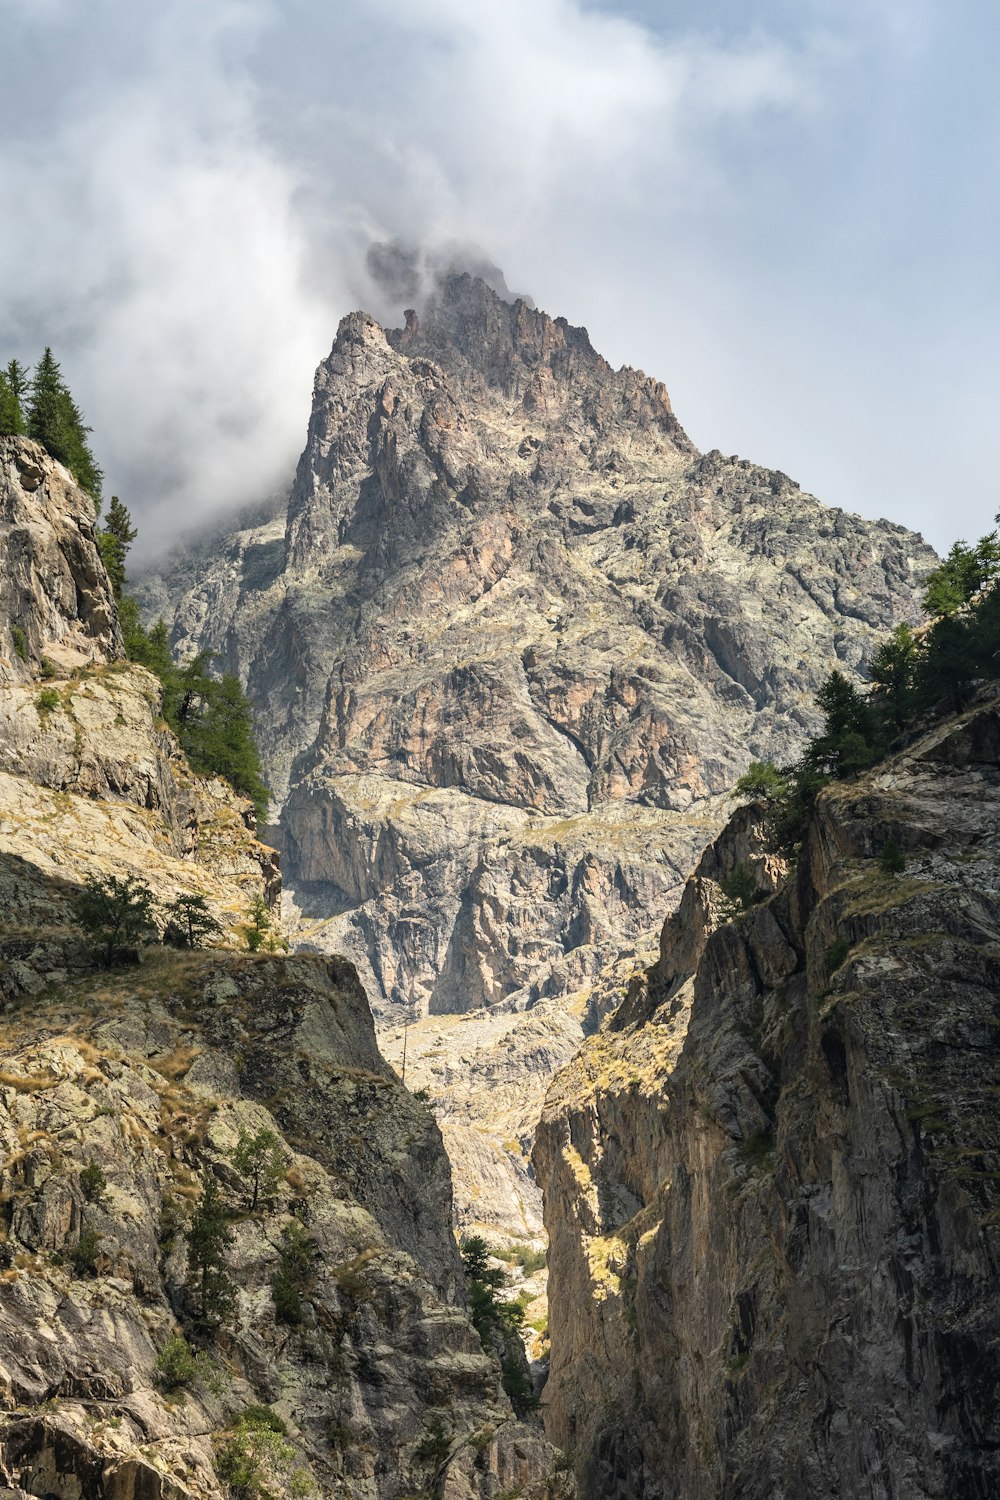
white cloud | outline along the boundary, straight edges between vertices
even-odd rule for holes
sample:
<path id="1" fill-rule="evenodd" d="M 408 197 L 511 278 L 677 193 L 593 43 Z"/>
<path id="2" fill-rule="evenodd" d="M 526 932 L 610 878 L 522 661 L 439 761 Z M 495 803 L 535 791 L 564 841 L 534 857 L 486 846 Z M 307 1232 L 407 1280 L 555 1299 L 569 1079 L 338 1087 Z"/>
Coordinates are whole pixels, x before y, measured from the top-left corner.
<path id="1" fill-rule="evenodd" d="M 640 363 L 667 380 L 696 439 L 778 462 L 838 503 L 901 515 L 905 502 L 865 491 L 865 455 L 906 445 L 907 382 L 916 383 L 898 287 L 921 297 L 935 248 L 923 251 L 903 216 L 900 159 L 916 181 L 927 155 L 913 136 L 913 80 L 936 51 L 928 3 L 762 2 L 750 31 L 733 0 L 649 6 L 650 23 L 580 0 L 171 0 L 151 10 L 118 0 L 0 0 L 6 57 L 0 174 L 6 222 L 0 245 L 0 326 L 22 359 L 52 343 L 94 428 L 97 454 L 154 542 L 188 520 L 262 495 L 289 474 L 304 435 L 314 362 L 327 350 L 339 315 L 371 294 L 362 267 L 371 238 L 475 242 L 548 309 L 587 323 L 608 357 Z M 857 464 L 845 462 L 842 433 L 855 417 L 846 392 L 866 411 Z M 873 418 L 879 380 L 897 383 L 884 432 Z M 865 345 L 874 324 L 881 344 L 875 373 Z M 982 382 L 965 380 L 968 401 L 980 402 Z"/>

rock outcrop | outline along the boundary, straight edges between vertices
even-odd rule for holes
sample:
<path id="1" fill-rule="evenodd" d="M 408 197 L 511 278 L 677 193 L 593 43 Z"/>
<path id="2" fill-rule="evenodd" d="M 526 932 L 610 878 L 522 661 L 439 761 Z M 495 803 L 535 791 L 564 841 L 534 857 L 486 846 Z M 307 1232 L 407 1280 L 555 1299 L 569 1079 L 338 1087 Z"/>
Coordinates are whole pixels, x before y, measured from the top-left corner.
<path id="1" fill-rule="evenodd" d="M 935 558 L 912 532 L 825 508 L 783 474 L 692 447 L 661 384 L 632 369 L 612 370 L 579 328 L 496 294 L 480 279 L 445 275 L 431 304 L 388 332 L 362 312 L 346 317 L 317 375 L 308 435 L 286 512 L 211 544 L 179 561 L 145 586 L 149 607 L 168 610 L 179 651 L 211 646 L 241 675 L 254 701 L 280 821 L 276 835 L 299 920 L 296 941 L 353 957 L 382 1023 L 557 1001 L 580 1016 L 603 973 L 647 943 L 728 809 L 721 799 L 752 757 L 792 758 L 816 722 L 813 693 L 831 667 L 859 670 L 876 636 L 915 613 L 919 580 Z M 538 1103 L 548 1074 L 526 1072 L 523 1085 Z M 428 1081 L 443 1108 L 451 1097 L 444 1076 Z"/>
<path id="2" fill-rule="evenodd" d="M 3 537 L 4 566 L 0 575 L 0 685 L 32 678 L 32 662 L 46 656 L 58 669 L 71 670 L 121 655 L 121 634 L 95 537 L 95 517 L 92 502 L 63 466 L 53 461 L 39 444 L 20 438 L 0 437 L 0 533 Z"/>
<path id="3" fill-rule="evenodd" d="M 264 1404 L 289 1433 L 277 1472 L 258 1475 L 264 1496 L 314 1493 L 371 1499 L 432 1492 L 456 1500 L 489 1500 L 502 1491 L 547 1500 L 572 1494 L 572 1483 L 537 1427 L 516 1422 L 500 1385 L 498 1363 L 486 1355 L 463 1310 L 463 1282 L 450 1224 L 450 1170 L 432 1114 L 401 1087 L 378 1053 L 367 1003 L 351 966 L 333 958 L 199 954 L 149 958 L 140 971 L 66 984 L 7 1021 L 0 1098 L 5 1233 L 0 1249 L 0 1476 L 17 1494 L 175 1500 L 228 1493 L 218 1476 L 227 1446 L 241 1443 L 240 1415 Z M 185 1230 L 210 1179 L 232 1219 L 226 1267 L 237 1288 L 236 1308 L 178 1390 L 164 1354 L 181 1333 L 199 1329 Z M 278 1318 L 273 1287 L 288 1226 L 300 1226 L 312 1246 L 297 1322 Z M 233 1164 L 239 1136 L 270 1129 L 281 1172 L 253 1207 L 251 1178 Z M 88 1175 L 97 1165 L 105 1180 L 98 1193 Z"/>
<path id="4" fill-rule="evenodd" d="M 767 1497 L 904 1496 L 911 1500 L 988 1496 L 1000 1489 L 1000 1298 L 997 1291 L 1000 1159 L 996 1088 L 1000 970 L 1000 702 L 990 702 L 937 726 L 854 784 L 835 784 L 822 793 L 797 865 L 789 875 L 761 850 L 760 809 L 742 808 L 703 859 L 663 933 L 662 955 L 607 1026 L 553 1082 L 534 1152 L 550 1237 L 549 1309 L 553 1359 L 545 1399 L 549 1435 L 576 1450 L 583 1496 L 618 1500 L 763 1500 Z M 766 898 L 734 917 L 718 883 L 739 864 L 753 865 Z M 905 852 L 905 871 L 887 874 L 878 857 L 890 839 Z"/>
<path id="5" fill-rule="evenodd" d="M 281 886 L 277 852 L 257 840 L 254 806 L 218 779 L 195 776 L 160 714 L 162 693 L 156 677 L 123 657 L 116 607 L 95 539 L 95 519 L 92 501 L 36 442 L 5 438 L 0 441 L 0 578 L 4 589 L 0 623 L 0 753 L 0 999 L 33 992 L 89 962 L 78 935 L 69 929 L 69 898 L 88 876 L 137 876 L 148 884 L 161 907 L 181 894 L 203 895 L 224 932 L 236 933 L 257 894 L 276 908 Z"/>
<path id="6" fill-rule="evenodd" d="M 445 1500 L 489 1500 L 515 1492 L 535 1500 L 570 1500 L 575 1484 L 535 1421 L 518 1422 L 502 1387 L 499 1361 L 485 1351 L 465 1312 L 464 1276 L 453 1236 L 450 1168 L 432 1112 L 403 1088 L 377 1049 L 370 1008 L 352 965 L 341 958 L 232 951 L 250 898 L 263 895 L 277 912 L 280 880 L 275 853 L 255 839 L 252 807 L 220 781 L 195 776 L 160 716 L 159 683 L 122 657 L 114 602 L 94 541 L 93 509 L 65 472 L 34 445 L 7 443 L 0 578 L 28 580 L 0 634 L 11 647 L 0 663 L 0 1034 L 0 1490 L 19 1500 L 220 1500 L 228 1493 L 275 1500 L 287 1494 L 382 1500 L 431 1492 Z M 152 945 L 137 963 L 102 971 L 69 917 L 84 877 L 140 875 L 161 905 L 179 893 L 202 894 L 223 928 L 211 949 L 179 952 Z M 193 1215 L 214 1189 L 224 1217 L 210 1270 L 198 1278 L 191 1233 Z M 238 1154 L 241 1138 L 264 1154 L 259 1175 Z M 52 585 L 32 596 L 34 569 Z M 200 1303 L 204 1285 L 216 1287 L 212 1307 Z M 12 492 L 28 475 L 27 499 Z"/>

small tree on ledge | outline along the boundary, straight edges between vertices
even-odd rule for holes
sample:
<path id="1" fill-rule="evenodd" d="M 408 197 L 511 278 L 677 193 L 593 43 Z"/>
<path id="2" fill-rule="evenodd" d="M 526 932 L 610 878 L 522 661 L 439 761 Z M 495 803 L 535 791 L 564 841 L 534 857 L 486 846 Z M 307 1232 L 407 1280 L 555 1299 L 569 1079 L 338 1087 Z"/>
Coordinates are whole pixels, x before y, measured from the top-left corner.
<path id="1" fill-rule="evenodd" d="M 138 962 L 138 949 L 155 931 L 152 915 L 152 890 L 134 875 L 126 878 L 90 876 L 72 903 L 74 921 L 97 942 L 101 962 L 105 968 L 124 961 Z"/>
<path id="2" fill-rule="evenodd" d="M 222 934 L 222 927 L 212 914 L 204 896 L 184 892 L 165 908 L 169 920 L 163 941 L 174 946 L 193 948 L 201 946 L 205 939 Z"/>

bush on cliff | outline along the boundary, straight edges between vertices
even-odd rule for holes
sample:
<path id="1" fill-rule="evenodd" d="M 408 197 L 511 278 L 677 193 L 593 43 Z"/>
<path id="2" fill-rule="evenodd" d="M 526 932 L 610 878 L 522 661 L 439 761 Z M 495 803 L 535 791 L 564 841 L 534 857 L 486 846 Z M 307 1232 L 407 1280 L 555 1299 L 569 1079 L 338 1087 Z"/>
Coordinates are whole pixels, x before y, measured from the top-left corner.
<path id="1" fill-rule="evenodd" d="M 506 1299 L 501 1294 L 508 1284 L 508 1277 L 504 1269 L 489 1265 L 492 1253 L 486 1240 L 480 1236 L 469 1236 L 461 1244 L 461 1254 L 466 1273 L 470 1318 L 487 1353 L 500 1353 L 503 1386 L 517 1415 L 522 1416 L 537 1405 L 522 1349 L 520 1335 L 524 1320 L 523 1303 Z"/>
<path id="2" fill-rule="evenodd" d="M 795 764 L 781 768 L 756 761 L 737 783 L 735 794 L 755 797 L 769 805 L 771 844 L 790 854 L 800 843 L 820 789 L 832 780 L 848 778 L 879 762 L 905 735 L 922 730 L 937 718 L 964 709 L 979 683 L 1000 679 L 1000 536 L 994 530 L 970 548 L 959 541 L 925 581 L 924 608 L 938 616 L 920 636 L 903 624 L 874 652 L 869 665 L 871 686 L 863 693 L 835 669 L 826 679 L 816 699 L 824 715 L 823 727 Z"/>
<path id="3" fill-rule="evenodd" d="M 121 963 L 138 962 L 138 949 L 155 931 L 152 913 L 153 896 L 150 887 L 136 877 L 121 878 L 113 876 L 102 877 L 94 875 L 88 878 L 72 903 L 73 919 L 94 941 L 100 962 L 108 968 Z"/>

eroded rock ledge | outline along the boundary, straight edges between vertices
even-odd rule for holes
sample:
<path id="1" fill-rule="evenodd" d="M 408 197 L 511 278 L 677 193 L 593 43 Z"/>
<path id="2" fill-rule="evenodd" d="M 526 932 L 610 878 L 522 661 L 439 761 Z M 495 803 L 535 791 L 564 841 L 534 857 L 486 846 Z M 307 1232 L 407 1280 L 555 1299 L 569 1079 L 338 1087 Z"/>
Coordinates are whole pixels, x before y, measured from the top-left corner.
<path id="1" fill-rule="evenodd" d="M 860 781 L 823 792 L 797 867 L 770 898 L 730 921 L 720 909 L 718 878 L 737 862 L 752 861 L 772 888 L 781 873 L 762 859 L 754 809 L 742 809 L 701 862 L 664 934 L 661 960 L 633 990 L 611 1028 L 592 1040 L 552 1084 L 535 1152 L 551 1242 L 549 1291 L 553 1365 L 545 1397 L 549 1436 L 576 1451 L 584 1496 L 616 1500 L 763 1500 L 767 1497 L 906 1496 L 908 1500 L 985 1497 L 1000 1489 L 1000 1306 L 996 1270 L 1000 1245 L 1000 1118 L 996 1107 L 1000 970 L 1000 707 L 994 702 L 940 726 Z M 903 874 L 882 874 L 876 856 L 890 837 L 907 853 Z"/>

